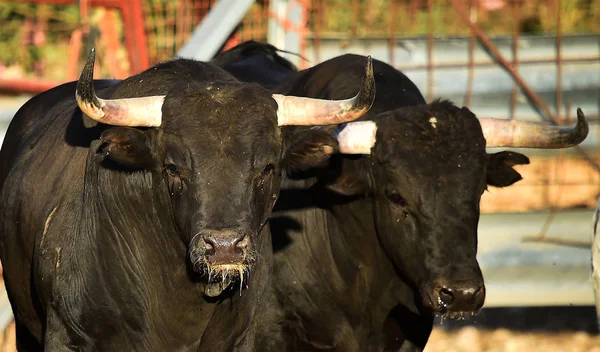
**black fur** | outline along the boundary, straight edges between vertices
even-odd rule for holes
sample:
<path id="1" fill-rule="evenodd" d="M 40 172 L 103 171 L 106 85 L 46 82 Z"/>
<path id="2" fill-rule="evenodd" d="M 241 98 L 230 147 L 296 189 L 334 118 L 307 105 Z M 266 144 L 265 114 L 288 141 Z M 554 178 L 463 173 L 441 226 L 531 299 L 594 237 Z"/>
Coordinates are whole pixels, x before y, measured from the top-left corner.
<path id="1" fill-rule="evenodd" d="M 361 119 L 376 121 L 378 126 L 377 142 L 370 157 L 332 156 L 325 165 L 304 174 L 309 178 L 303 179 L 296 174 L 284 180 L 280 197 L 270 221 L 275 243 L 275 280 L 276 296 L 284 317 L 282 324 L 287 334 L 288 350 L 380 351 L 385 350 L 419 351 L 424 348 L 432 328 L 433 314 L 429 294 L 435 281 L 484 283 L 475 257 L 477 242 L 476 236 L 480 197 L 486 186 L 486 180 L 500 179 L 491 185 L 509 184 L 516 181 L 510 164 L 485 153 L 485 142 L 478 120 L 468 109 L 461 109 L 446 101 L 437 101 L 428 105 L 415 85 L 405 76 L 387 64 L 373 60 L 377 94 L 373 108 Z M 344 55 L 289 76 L 274 90 L 278 93 L 329 99 L 350 98 L 361 80 L 366 58 L 358 55 Z M 522 163 L 524 156 L 513 152 L 507 159 Z M 290 128 L 286 131 L 290 136 L 305 130 L 300 128 Z M 275 60 L 270 60 L 274 70 L 280 70 Z"/>
<path id="2" fill-rule="evenodd" d="M 296 67 L 289 61 L 276 53 L 281 51 L 269 44 L 252 41 L 247 41 L 225 52 L 215 58 L 210 62 L 226 70 L 241 81 L 259 83 L 265 87 L 271 89 L 286 78 L 289 74 L 297 71 Z"/>
<path id="3" fill-rule="evenodd" d="M 167 95 L 162 108 L 163 122 L 160 128 L 137 128 L 115 127 L 98 124 L 88 127 L 75 101 L 75 81 L 35 96 L 22 107 L 11 122 L 0 154 L 1 172 L 0 215 L 0 252 L 6 286 L 17 324 L 17 344 L 21 351 L 61 350 L 138 351 L 194 350 L 203 351 L 254 351 L 256 330 L 272 316 L 265 313 L 271 290 L 271 236 L 266 221 L 278 193 L 286 146 L 298 153 L 292 142 L 286 143 L 277 123 L 275 102 L 268 91 L 258 85 L 241 83 L 224 71 L 210 64 L 180 59 L 160 64 L 123 81 L 98 81 L 94 83 L 97 94 L 103 98 L 116 98 Z M 216 298 L 203 295 L 210 284 L 201 270 L 195 270 L 188 257 L 194 235 L 208 230 L 218 232 L 226 229 L 244 231 L 250 238 L 248 261 L 250 277 L 230 279 L 227 289 Z M 323 140 L 317 130 L 315 141 Z"/>

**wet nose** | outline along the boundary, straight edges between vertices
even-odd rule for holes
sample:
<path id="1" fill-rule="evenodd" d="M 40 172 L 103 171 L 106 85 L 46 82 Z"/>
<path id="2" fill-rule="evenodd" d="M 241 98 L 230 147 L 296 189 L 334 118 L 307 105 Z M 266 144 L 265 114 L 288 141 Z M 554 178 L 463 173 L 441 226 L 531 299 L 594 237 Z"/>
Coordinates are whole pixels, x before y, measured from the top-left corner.
<path id="1" fill-rule="evenodd" d="M 212 265 L 240 264 L 244 258 L 246 249 L 248 244 L 248 240 L 246 234 L 242 232 L 229 232 L 215 232 L 208 234 L 202 236 L 204 241 L 205 251 L 205 255 Z"/>
<path id="2" fill-rule="evenodd" d="M 453 285 L 438 285 L 434 295 L 437 299 L 438 304 L 442 310 L 453 312 L 473 312 L 478 310 L 482 307 L 485 300 L 485 288 L 483 284 L 463 284 Z"/>

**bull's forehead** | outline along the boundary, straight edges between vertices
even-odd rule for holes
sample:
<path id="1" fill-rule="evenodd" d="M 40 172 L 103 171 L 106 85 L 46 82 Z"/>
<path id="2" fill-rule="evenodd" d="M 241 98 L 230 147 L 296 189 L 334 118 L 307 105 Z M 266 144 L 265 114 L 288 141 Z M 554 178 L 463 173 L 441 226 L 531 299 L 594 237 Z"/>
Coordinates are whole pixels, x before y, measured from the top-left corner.
<path id="1" fill-rule="evenodd" d="M 409 107 L 388 112 L 377 116 L 376 121 L 378 127 L 375 148 L 375 156 L 383 162 L 391 164 L 398 163 L 420 164 L 426 167 L 431 164 L 463 166 L 484 163 L 486 158 L 485 147 L 485 140 L 479 122 L 475 116 L 467 110 L 458 108 L 449 103 L 442 102 L 426 105 Z"/>
<path id="2" fill-rule="evenodd" d="M 413 189 L 417 198 L 443 197 L 473 199 L 479 196 L 484 185 L 487 159 L 485 148 L 485 140 L 476 116 L 450 104 L 431 105 L 401 109 L 378 116 L 377 141 L 373 150 L 373 157 L 381 166 L 387 183 L 407 185 L 406 193 Z"/>
<path id="3" fill-rule="evenodd" d="M 241 157 L 259 154 L 277 153 L 281 149 L 282 139 L 280 129 L 277 124 L 277 104 L 265 89 L 256 85 L 223 83 L 213 82 L 193 89 L 189 89 L 181 94 L 172 94 L 167 96 L 163 108 L 164 121 L 163 128 L 165 134 L 176 136 L 183 143 L 202 154 L 212 153 L 217 155 L 228 154 Z"/>

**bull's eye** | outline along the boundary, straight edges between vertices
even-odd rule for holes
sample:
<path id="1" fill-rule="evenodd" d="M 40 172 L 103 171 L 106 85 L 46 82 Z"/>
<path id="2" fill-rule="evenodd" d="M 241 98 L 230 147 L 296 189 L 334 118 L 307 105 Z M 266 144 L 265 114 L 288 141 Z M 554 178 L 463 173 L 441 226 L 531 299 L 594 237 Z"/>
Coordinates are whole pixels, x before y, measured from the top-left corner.
<path id="1" fill-rule="evenodd" d="M 176 177 L 179 176 L 179 171 L 177 167 L 173 164 L 167 164 L 165 167 L 166 172 L 172 177 Z"/>
<path id="2" fill-rule="evenodd" d="M 177 167 L 173 164 L 166 164 L 164 169 L 168 176 L 167 181 L 170 195 L 180 194 L 184 189 L 185 184 Z"/>
<path id="3" fill-rule="evenodd" d="M 390 201 L 399 206 L 404 207 L 408 204 L 407 203 L 404 197 L 397 193 L 392 193 L 387 195 Z"/>
<path id="4" fill-rule="evenodd" d="M 268 164 L 259 175 L 257 179 L 257 187 L 263 187 L 267 181 L 269 177 L 273 172 L 274 168 L 273 164 Z"/>

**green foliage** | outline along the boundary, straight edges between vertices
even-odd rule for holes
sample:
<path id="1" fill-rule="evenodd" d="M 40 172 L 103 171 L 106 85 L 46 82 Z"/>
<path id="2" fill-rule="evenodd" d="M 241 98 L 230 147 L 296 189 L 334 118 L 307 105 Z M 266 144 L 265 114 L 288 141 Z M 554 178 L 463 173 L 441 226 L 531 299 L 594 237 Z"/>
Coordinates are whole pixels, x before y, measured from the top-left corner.
<path id="1" fill-rule="evenodd" d="M 66 49 L 65 41 L 68 45 L 69 36 L 79 23 L 79 11 L 77 6 L 40 5 L 14 2 L 0 2 L 0 63 L 8 65 L 19 65 L 27 72 L 33 71 L 35 62 L 43 57 L 47 66 L 55 63 L 63 64 L 66 56 Z M 40 46 L 26 43 L 26 23 L 33 23 L 33 20 L 45 20 L 47 24 L 45 43 Z"/>
<path id="2" fill-rule="evenodd" d="M 334 34 L 339 35 L 378 36 L 387 36 L 393 31 L 395 36 L 413 37 L 427 35 L 429 26 L 429 12 L 426 1 L 398 0 L 313 0 L 313 8 L 318 2 L 325 11 L 319 29 L 322 35 Z M 535 34 L 556 34 L 557 23 L 556 0 L 529 0 L 520 2 L 519 19 L 514 19 L 512 1 L 506 1 L 505 6 L 499 10 L 487 11 L 480 8 L 471 10 L 471 17 L 483 31 L 491 35 L 511 35 L 516 22 L 522 33 Z M 598 32 L 600 28 L 600 0 L 562 0 L 560 5 L 561 19 L 561 29 L 564 34 L 572 34 Z M 445 36 L 469 35 L 470 29 L 460 18 L 447 0 L 434 0 L 431 18 L 434 36 Z M 313 13 L 308 27 L 316 28 L 316 17 Z"/>
<path id="3" fill-rule="evenodd" d="M 395 37 L 426 36 L 431 25 L 434 36 L 461 36 L 470 34 L 470 29 L 460 18 L 447 0 L 433 0 L 433 9 L 429 11 L 426 0 L 312 0 L 312 10 L 309 16 L 308 28 L 314 31 L 318 29 L 320 36 Z M 64 66 L 71 34 L 80 24 L 78 5 L 40 5 L 0 0 L 0 65 L 16 66 L 31 75 L 41 60 L 44 64 L 43 75 L 48 78 L 64 79 Z M 169 59 L 187 39 L 196 24 L 208 11 L 206 0 L 143 0 L 149 54 L 153 62 Z M 490 35 L 511 35 L 516 25 L 523 34 L 555 34 L 557 27 L 557 0 L 523 0 L 518 2 L 520 7 L 518 19 L 513 16 L 513 1 L 507 1 L 501 10 L 488 11 L 471 9 L 470 16 L 484 32 Z M 560 0 L 561 27 L 563 34 L 600 33 L 600 0 Z M 267 21 L 264 17 L 267 12 L 263 2 L 257 2 L 245 18 L 238 32 L 240 40 L 255 39 L 262 40 L 266 39 Z M 42 45 L 25 44 L 25 34 L 31 29 L 25 24 L 35 22 L 46 23 L 45 40 Z M 95 9 L 91 9 L 89 21 L 93 24 L 101 20 L 94 17 Z M 317 15 L 316 9 L 323 11 Z M 117 31 L 122 34 L 122 27 Z"/>

